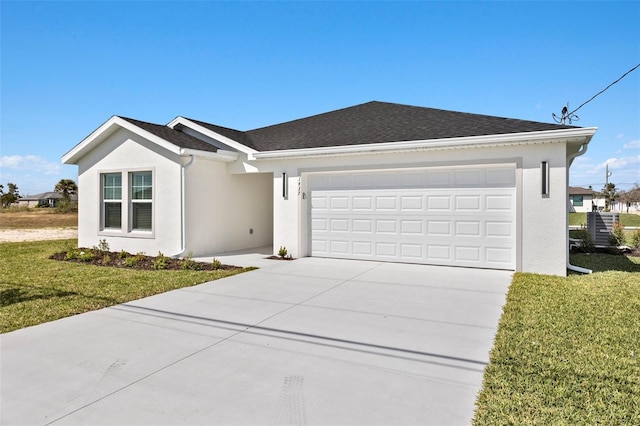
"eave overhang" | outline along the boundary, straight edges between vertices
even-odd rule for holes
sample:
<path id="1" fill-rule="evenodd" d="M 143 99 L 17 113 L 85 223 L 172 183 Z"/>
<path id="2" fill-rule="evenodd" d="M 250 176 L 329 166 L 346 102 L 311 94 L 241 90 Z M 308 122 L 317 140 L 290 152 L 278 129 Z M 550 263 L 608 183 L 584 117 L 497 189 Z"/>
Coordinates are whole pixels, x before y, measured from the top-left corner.
<path id="1" fill-rule="evenodd" d="M 231 162 L 237 160 L 239 154 L 228 151 L 218 150 L 218 152 L 213 152 L 190 149 L 180 147 L 118 116 L 113 116 L 74 147 L 62 156 L 62 164 L 77 164 L 80 159 L 121 128 L 126 129 L 177 155 L 192 155 L 220 161 Z"/>
<path id="2" fill-rule="evenodd" d="M 389 142 L 340 146 L 256 152 L 249 156 L 249 160 L 270 160 L 347 155 L 356 155 L 382 153 L 396 153 L 416 151 L 462 149 L 552 143 L 567 143 L 588 144 L 596 131 L 596 127 L 582 128 L 490 135 L 441 139 Z"/>

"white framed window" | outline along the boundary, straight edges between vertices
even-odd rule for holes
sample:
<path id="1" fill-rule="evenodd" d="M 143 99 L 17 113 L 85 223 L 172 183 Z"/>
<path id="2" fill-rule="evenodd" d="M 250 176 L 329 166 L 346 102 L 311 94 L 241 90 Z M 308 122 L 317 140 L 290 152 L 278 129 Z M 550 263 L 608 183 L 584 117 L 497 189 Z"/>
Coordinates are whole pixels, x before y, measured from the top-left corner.
<path id="1" fill-rule="evenodd" d="M 137 171 L 129 173 L 130 191 L 130 225 L 131 231 L 151 231 L 153 228 L 153 192 L 152 171 Z"/>
<path id="2" fill-rule="evenodd" d="M 122 173 L 104 173 L 101 177 L 102 206 L 101 211 L 101 228 L 105 230 L 118 230 L 122 229 Z"/>

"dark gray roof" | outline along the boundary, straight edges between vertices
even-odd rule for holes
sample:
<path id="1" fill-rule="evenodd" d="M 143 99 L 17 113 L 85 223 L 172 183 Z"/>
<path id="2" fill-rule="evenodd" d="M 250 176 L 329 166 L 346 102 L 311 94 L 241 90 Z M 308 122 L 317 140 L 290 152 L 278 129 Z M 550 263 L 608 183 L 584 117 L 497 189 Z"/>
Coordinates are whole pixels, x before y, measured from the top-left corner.
<path id="1" fill-rule="evenodd" d="M 443 139 L 450 138 L 528 132 L 574 128 L 570 126 L 451 111 L 383 102 L 373 101 L 367 103 L 270 126 L 244 132 L 217 126 L 196 120 L 192 121 L 259 151 L 339 146 L 387 142 Z"/>
<path id="2" fill-rule="evenodd" d="M 445 139 L 453 138 L 577 128 L 570 126 L 452 111 L 390 103 L 374 101 L 367 103 L 270 126 L 247 131 L 240 131 L 192 119 L 188 120 L 258 151 L 267 151 L 366 144 L 390 142 Z M 214 146 L 169 127 L 139 121 L 123 117 L 124 119 L 181 147 L 213 151 L 217 150 Z"/>
<path id="3" fill-rule="evenodd" d="M 129 118 L 120 116 L 123 119 L 181 148 L 192 149 L 204 151 L 216 152 L 217 148 L 213 145 L 167 126 L 150 123 Z"/>
<path id="4" fill-rule="evenodd" d="M 420 107 L 374 101 L 363 104 L 285 123 L 249 131 L 247 133 L 258 151 L 337 146 L 403 141 L 440 139 L 561 129 L 570 127 L 553 124 Z"/>
<path id="5" fill-rule="evenodd" d="M 46 192 L 38 194 L 32 195 L 27 195 L 20 198 L 20 200 L 29 201 L 41 200 L 52 199 L 61 199 L 63 198 L 62 194 L 55 192 Z M 70 196 L 71 200 L 77 200 L 77 194 L 71 194 Z"/>
<path id="6" fill-rule="evenodd" d="M 253 148 L 253 144 L 248 135 L 247 132 L 240 131 L 233 129 L 212 124 L 189 118 L 186 118 L 189 120 L 210 130 L 228 138 L 229 138 L 246 146 Z"/>

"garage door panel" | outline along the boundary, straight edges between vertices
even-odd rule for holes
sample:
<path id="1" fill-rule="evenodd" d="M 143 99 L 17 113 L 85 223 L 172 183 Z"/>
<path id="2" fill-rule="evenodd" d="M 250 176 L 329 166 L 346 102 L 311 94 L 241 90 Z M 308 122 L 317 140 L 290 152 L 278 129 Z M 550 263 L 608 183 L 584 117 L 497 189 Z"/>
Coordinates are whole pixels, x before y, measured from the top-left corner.
<path id="1" fill-rule="evenodd" d="M 368 174 L 353 176 L 345 175 L 338 179 L 311 179 L 311 212 L 310 227 L 312 256 L 332 257 L 507 269 L 515 269 L 515 167 L 497 167 L 466 170 L 437 170 Z"/>

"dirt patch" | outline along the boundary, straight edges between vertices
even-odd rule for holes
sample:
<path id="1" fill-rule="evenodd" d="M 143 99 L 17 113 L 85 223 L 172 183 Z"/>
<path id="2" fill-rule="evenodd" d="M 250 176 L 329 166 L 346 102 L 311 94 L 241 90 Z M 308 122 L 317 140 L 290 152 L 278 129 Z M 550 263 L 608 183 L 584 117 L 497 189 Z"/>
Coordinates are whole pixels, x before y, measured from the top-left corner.
<path id="1" fill-rule="evenodd" d="M 78 231 L 74 228 L 42 228 L 40 229 L 6 229 L 0 230 L 0 242 L 14 242 L 35 241 L 61 239 L 70 239 L 78 237 Z"/>
<path id="2" fill-rule="evenodd" d="M 178 259 L 170 258 L 165 256 L 159 257 L 148 256 L 140 254 L 135 255 L 124 252 L 112 252 L 86 248 L 79 248 L 66 252 L 62 252 L 54 254 L 49 258 L 54 260 L 88 264 L 99 266 L 110 267 L 134 269 L 139 270 L 194 270 L 201 271 L 230 270 L 243 269 L 237 266 L 199 262 L 190 259 Z"/>

